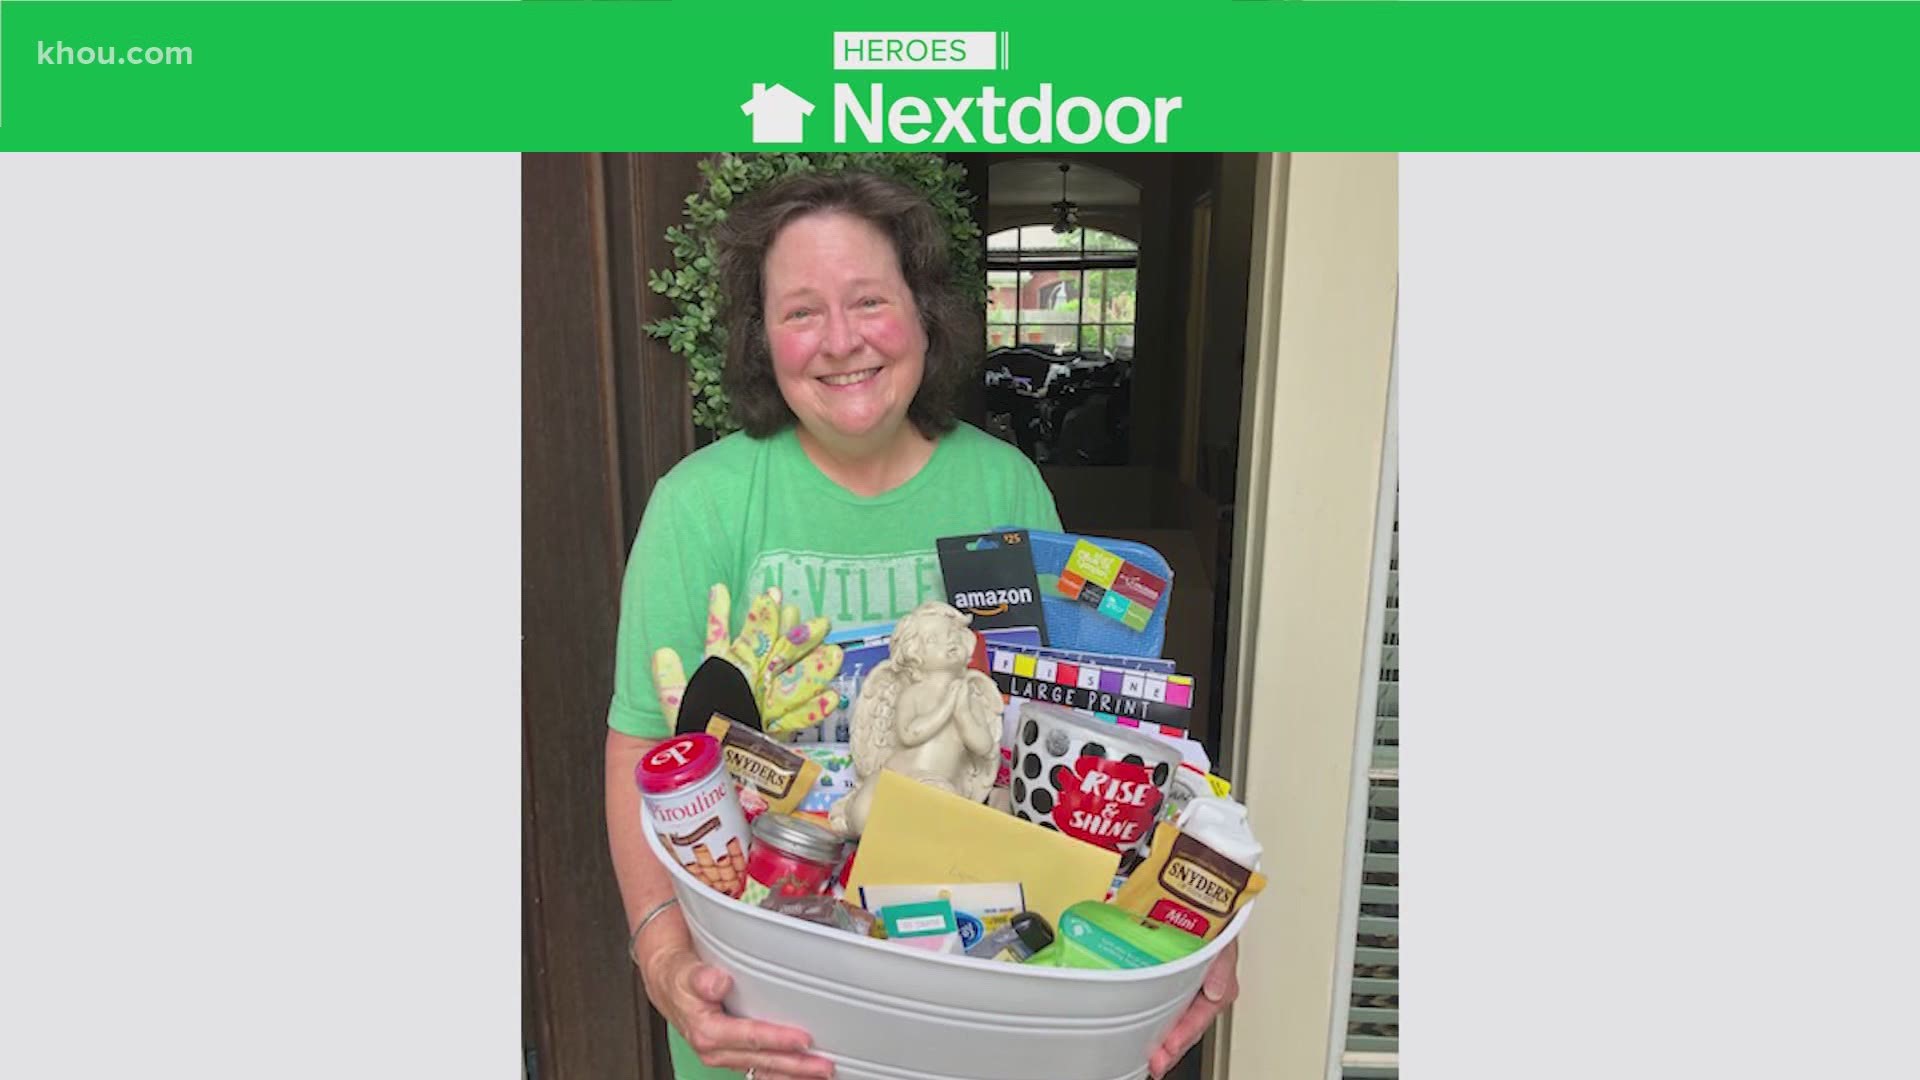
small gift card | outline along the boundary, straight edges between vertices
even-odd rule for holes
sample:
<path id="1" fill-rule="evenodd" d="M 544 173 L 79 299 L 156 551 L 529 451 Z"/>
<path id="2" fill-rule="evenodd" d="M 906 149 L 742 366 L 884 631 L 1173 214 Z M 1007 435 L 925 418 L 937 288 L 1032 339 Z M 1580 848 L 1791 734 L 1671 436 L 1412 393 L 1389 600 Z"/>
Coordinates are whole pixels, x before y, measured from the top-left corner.
<path id="1" fill-rule="evenodd" d="M 936 544 L 949 604 L 972 617 L 971 626 L 974 631 L 1006 627 L 1037 627 L 1042 645 L 1048 641 L 1037 578 L 1026 530 L 942 538 Z"/>
<path id="2" fill-rule="evenodd" d="M 1165 593 L 1167 584 L 1164 580 L 1082 538 L 1077 542 L 1059 578 L 1058 588 L 1061 595 L 1096 608 L 1099 612 L 1137 631 L 1143 631 Z"/>
<path id="3" fill-rule="evenodd" d="M 933 952 L 953 954 L 963 951 L 963 941 L 950 900 L 936 899 L 931 901 L 890 905 L 879 912 L 886 931 L 886 940 Z"/>

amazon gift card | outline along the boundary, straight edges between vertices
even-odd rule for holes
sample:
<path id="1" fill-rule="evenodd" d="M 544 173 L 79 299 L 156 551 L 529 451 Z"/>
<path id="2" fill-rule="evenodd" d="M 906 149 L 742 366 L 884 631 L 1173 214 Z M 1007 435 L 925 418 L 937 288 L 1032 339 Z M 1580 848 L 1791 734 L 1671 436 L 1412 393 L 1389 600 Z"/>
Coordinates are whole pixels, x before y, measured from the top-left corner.
<path id="1" fill-rule="evenodd" d="M 971 627 L 976 631 L 1007 627 L 1030 627 L 1038 629 L 1042 645 L 1048 642 L 1038 583 L 1027 531 L 1010 531 L 942 538 L 936 544 L 949 605 L 972 616 Z"/>

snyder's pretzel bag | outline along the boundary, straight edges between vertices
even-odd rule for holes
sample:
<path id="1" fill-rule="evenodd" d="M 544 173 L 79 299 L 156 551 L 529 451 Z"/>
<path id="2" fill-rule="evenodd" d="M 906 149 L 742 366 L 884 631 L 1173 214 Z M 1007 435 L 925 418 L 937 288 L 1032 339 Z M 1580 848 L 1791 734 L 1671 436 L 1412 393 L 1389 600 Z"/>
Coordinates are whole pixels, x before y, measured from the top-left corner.
<path id="1" fill-rule="evenodd" d="M 743 789 L 749 788 L 759 793 L 772 813 L 792 814 L 819 782 L 822 770 L 820 765 L 799 752 L 749 727 L 716 715 L 708 724 L 707 733 L 719 741 L 727 771 Z"/>
<path id="2" fill-rule="evenodd" d="M 1157 825 L 1150 853 L 1113 898 L 1112 905 L 1124 911 L 1184 930 L 1205 940 L 1212 940 L 1246 901 L 1263 889 L 1267 878 L 1167 823 Z"/>

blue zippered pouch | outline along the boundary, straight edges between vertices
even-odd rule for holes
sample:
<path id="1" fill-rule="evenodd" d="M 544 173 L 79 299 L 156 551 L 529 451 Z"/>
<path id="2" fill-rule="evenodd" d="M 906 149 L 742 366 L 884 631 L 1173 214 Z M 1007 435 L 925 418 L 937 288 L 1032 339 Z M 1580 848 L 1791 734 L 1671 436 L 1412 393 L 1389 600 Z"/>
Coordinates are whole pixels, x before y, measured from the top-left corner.
<path id="1" fill-rule="evenodd" d="M 1166 619 L 1174 584 L 1172 571 L 1165 558 L 1155 549 L 1138 541 L 1027 529 L 1051 648 L 1141 657 L 1161 657 L 1164 644 Z M 1084 539 L 1166 581 L 1166 593 L 1153 611 L 1144 629 L 1137 631 L 1101 613 L 1093 606 L 1061 595 L 1057 581 L 1076 544 Z"/>

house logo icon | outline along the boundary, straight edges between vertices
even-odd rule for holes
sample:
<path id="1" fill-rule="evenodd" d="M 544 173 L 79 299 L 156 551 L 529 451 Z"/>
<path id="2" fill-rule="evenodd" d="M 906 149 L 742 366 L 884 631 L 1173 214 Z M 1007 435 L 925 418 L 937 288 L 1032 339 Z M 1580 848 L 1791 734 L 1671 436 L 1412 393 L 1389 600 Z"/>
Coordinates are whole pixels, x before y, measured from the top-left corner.
<path id="1" fill-rule="evenodd" d="M 741 105 L 742 112 L 753 117 L 752 138 L 753 143 L 798 143 L 803 141 L 803 118 L 814 111 L 815 105 L 777 83 L 770 87 L 762 83 L 754 83 L 751 99 Z"/>

